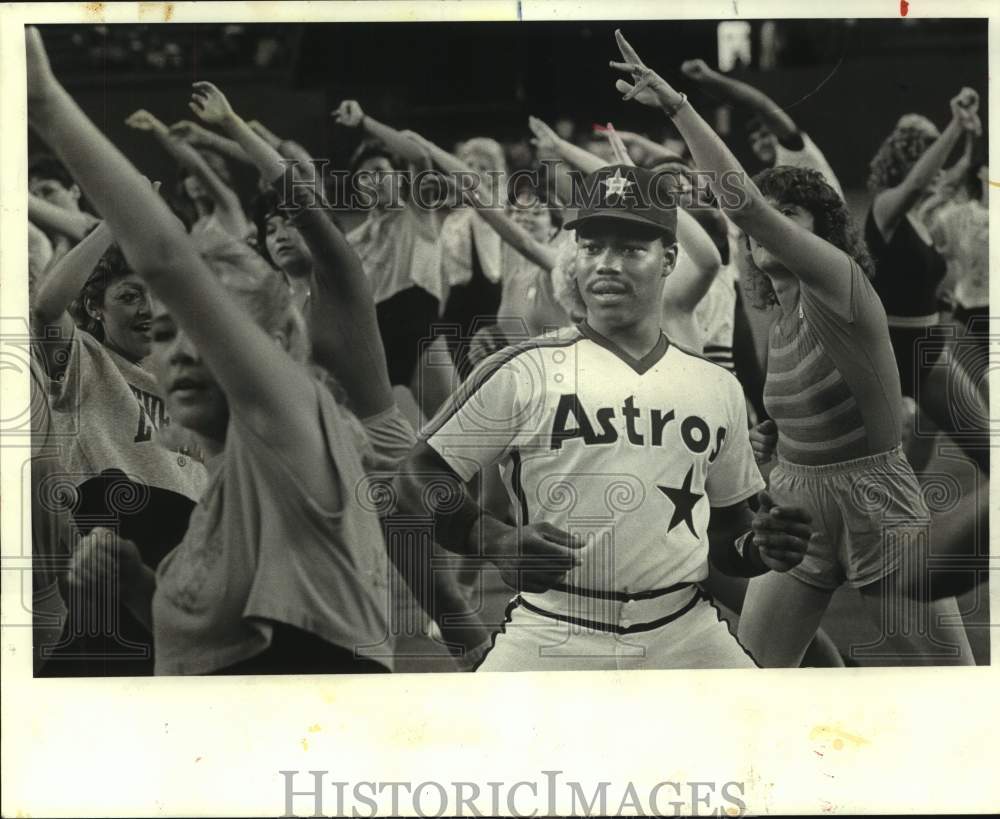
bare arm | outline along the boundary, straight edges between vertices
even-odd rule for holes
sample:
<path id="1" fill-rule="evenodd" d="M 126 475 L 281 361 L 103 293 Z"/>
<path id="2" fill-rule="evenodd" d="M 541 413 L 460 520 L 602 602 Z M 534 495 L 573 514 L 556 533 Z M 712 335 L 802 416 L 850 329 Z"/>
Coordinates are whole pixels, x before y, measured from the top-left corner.
<path id="1" fill-rule="evenodd" d="M 798 134 L 798 128 L 790 116 L 773 100 L 760 90 L 746 83 L 733 79 L 713 70 L 701 59 L 685 61 L 680 68 L 685 74 L 728 101 L 747 109 L 758 115 L 765 124 L 783 144 Z"/>
<path id="2" fill-rule="evenodd" d="M 973 131 L 966 129 L 964 132 L 964 146 L 962 154 L 954 164 L 943 172 L 943 185 L 950 186 L 957 186 L 968 172 L 971 166 L 972 156 L 977 137 Z"/>
<path id="3" fill-rule="evenodd" d="M 279 154 L 287 159 L 291 159 L 301 164 L 313 164 L 312 157 L 305 148 L 298 143 L 292 140 L 281 140 L 275 147 Z"/>
<path id="4" fill-rule="evenodd" d="M 36 295 L 33 311 L 43 326 L 58 322 L 69 305 L 78 295 L 97 264 L 113 242 L 111 231 L 105 223 L 101 223 L 87 236 L 56 263 L 47 274 Z"/>
<path id="5" fill-rule="evenodd" d="M 847 254 L 792 220 L 770 205 L 723 141 L 683 97 L 643 63 L 618 31 L 616 35 L 625 62 L 613 62 L 612 67 L 631 74 L 636 85 L 618 79 L 616 87 L 630 98 L 634 98 L 646 105 L 660 107 L 667 113 L 686 142 L 699 169 L 711 171 L 710 184 L 723 211 L 743 230 L 769 249 L 778 261 L 819 295 L 836 304 L 845 304 L 850 292 L 852 261 Z"/>
<path id="6" fill-rule="evenodd" d="M 53 204 L 33 194 L 29 194 L 28 201 L 28 214 L 29 220 L 46 231 L 60 234 L 78 242 L 84 238 L 98 220 L 91 215 L 82 211 L 74 212 Z"/>
<path id="7" fill-rule="evenodd" d="M 721 267 L 721 257 L 714 243 L 699 223 L 682 208 L 678 208 L 677 239 L 691 263 L 687 266 L 679 264 L 668 278 L 664 287 L 664 296 L 678 312 L 691 313 L 706 295 Z"/>
<path id="8" fill-rule="evenodd" d="M 237 142 L 203 127 L 198 124 L 188 120 L 182 120 L 170 126 L 169 131 L 170 136 L 180 141 L 207 148 L 229 158 L 245 164 L 253 164 L 251 159 Z"/>
<path id="9" fill-rule="evenodd" d="M 962 128 L 958 120 L 953 118 L 939 138 L 927 149 L 910 170 L 905 179 L 897 186 L 881 191 L 875 196 L 872 206 L 872 212 L 875 223 L 881 235 L 886 241 L 890 240 L 896 228 L 916 202 L 942 166 L 961 136 Z"/>
<path id="10" fill-rule="evenodd" d="M 504 210 L 484 201 L 476 190 L 466 194 L 466 198 L 480 217 L 496 230 L 502 239 L 530 261 L 548 271 L 553 270 L 558 255 L 551 247 L 536 240 L 523 228 L 510 218 Z M 426 154 L 445 172 L 474 174 L 472 168 L 462 162 L 458 158 L 419 136 L 411 133 L 411 138 L 415 140 Z"/>
<path id="11" fill-rule="evenodd" d="M 320 191 L 292 183 L 294 169 L 290 168 L 276 188 L 292 189 L 296 210 L 292 218 L 313 254 L 312 295 L 309 306 L 309 327 L 315 361 L 335 375 L 345 389 L 357 414 L 363 418 L 382 412 L 395 404 L 389 377 L 385 351 L 378 326 L 372 289 L 360 259 L 343 234 L 328 217 Z"/>
<path id="12" fill-rule="evenodd" d="M 257 169 L 264 180 L 272 184 L 285 173 L 286 164 L 277 150 L 266 142 L 252 130 L 244 120 L 236 114 L 225 96 L 214 84 L 207 82 L 194 82 L 190 107 L 203 120 L 222 129 L 228 139 L 235 143 Z"/>
<path id="13" fill-rule="evenodd" d="M 399 131 L 372 118 L 364 113 L 359 104 L 353 100 L 346 100 L 331 114 L 339 124 L 349 127 L 360 127 L 365 133 L 381 142 L 388 150 L 408 163 L 421 167 L 426 166 L 427 158 L 419 146 Z"/>
<path id="14" fill-rule="evenodd" d="M 230 235 L 241 238 L 246 228 L 246 220 L 238 198 L 233 190 L 221 180 L 201 155 L 192 145 L 171 136 L 168 127 L 147 111 L 140 110 L 135 112 L 126 119 L 126 124 L 137 129 L 150 131 L 161 145 L 188 171 L 198 177 L 214 203 L 224 227 Z"/>
<path id="15" fill-rule="evenodd" d="M 78 295 L 96 266 L 113 241 L 111 231 L 105 223 L 101 223 L 87 236 L 55 263 L 43 280 L 35 296 L 32 313 L 37 323 L 37 332 L 46 339 L 46 344 L 40 345 L 50 377 L 54 377 L 64 366 L 64 352 L 73 335 L 74 323 L 67 311 L 68 306 Z M 49 335 L 49 328 L 57 329 L 57 333 Z"/>
<path id="16" fill-rule="evenodd" d="M 283 157 L 304 164 L 314 163 L 312 157 L 307 150 L 295 141 L 282 139 L 257 120 L 251 120 L 246 123 L 250 130 L 268 145 L 275 150 Z"/>
<path id="17" fill-rule="evenodd" d="M 379 334 L 370 284 L 358 256 L 325 212 L 321 185 L 310 159 L 296 175 L 297 166 L 293 166 L 239 116 L 219 89 L 210 83 L 195 83 L 198 97 L 195 109 L 199 116 L 218 126 L 250 156 L 264 179 L 273 185 L 286 206 L 294 208 L 293 224 L 299 229 L 313 256 L 313 293 L 310 303 L 309 327 L 315 361 L 336 376 L 348 393 L 358 415 L 366 418 L 394 405 L 383 345 Z"/>
<path id="18" fill-rule="evenodd" d="M 682 157 L 651 139 L 640 134 L 632 132 L 619 130 L 615 131 L 626 145 L 637 149 L 645 155 L 647 159 L 659 162 L 676 161 L 683 161 Z"/>
<path id="19" fill-rule="evenodd" d="M 535 141 L 540 147 L 544 145 L 545 149 L 575 168 L 586 174 L 592 173 L 606 164 L 603 159 L 585 150 L 558 136 L 551 127 L 536 117 L 529 117 L 529 126 L 535 135 Z"/>
<path id="20" fill-rule="evenodd" d="M 132 269 L 150 285 L 197 348 L 225 392 L 233 412 L 239 411 L 250 428 L 288 452 L 290 460 L 302 463 L 302 480 L 309 486 L 328 486 L 327 464 L 314 456 L 325 448 L 320 431 L 313 422 L 315 389 L 311 377 L 258 325 L 209 270 L 174 215 L 133 166 L 91 122 L 53 76 L 38 29 L 26 29 L 29 121 L 58 155 L 105 218 Z"/>
<path id="21" fill-rule="evenodd" d="M 530 116 L 529 121 L 529 127 L 533 134 L 531 142 L 536 148 L 538 159 L 546 166 L 548 177 L 548 182 L 561 202 L 568 205 L 572 203 L 573 195 L 573 186 L 566 161 L 562 157 L 557 143 L 560 139 L 553 129 L 536 117 Z"/>

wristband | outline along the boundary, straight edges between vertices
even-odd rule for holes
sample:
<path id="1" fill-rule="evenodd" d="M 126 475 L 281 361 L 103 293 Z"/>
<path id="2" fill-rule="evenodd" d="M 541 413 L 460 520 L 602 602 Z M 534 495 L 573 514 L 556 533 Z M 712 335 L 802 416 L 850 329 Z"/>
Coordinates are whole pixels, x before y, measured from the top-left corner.
<path id="1" fill-rule="evenodd" d="M 753 538 L 753 531 L 749 530 L 734 541 L 734 548 L 739 555 L 741 560 L 747 561 L 746 548 Z"/>
<path id="2" fill-rule="evenodd" d="M 758 575 L 771 570 L 761 559 L 757 546 L 754 541 L 754 532 L 750 530 L 742 535 L 734 541 L 733 547 L 748 576 Z"/>
<path id="3" fill-rule="evenodd" d="M 672 106 L 666 107 L 664 109 L 667 116 L 671 119 L 675 117 L 681 108 L 687 104 L 688 100 L 685 93 L 681 91 L 679 101 Z"/>

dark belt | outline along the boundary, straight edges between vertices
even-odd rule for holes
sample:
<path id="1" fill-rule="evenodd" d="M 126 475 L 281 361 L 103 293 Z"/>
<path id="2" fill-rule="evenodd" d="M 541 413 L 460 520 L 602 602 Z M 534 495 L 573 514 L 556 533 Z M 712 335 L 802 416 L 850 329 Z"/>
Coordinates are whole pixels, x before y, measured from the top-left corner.
<path id="1" fill-rule="evenodd" d="M 665 588 L 632 593 L 626 592 L 592 590 L 581 587 L 560 583 L 553 585 L 552 590 L 594 598 L 624 602 L 653 599 L 668 594 L 682 590 L 693 585 L 685 582 L 676 584 Z"/>
<path id="2" fill-rule="evenodd" d="M 683 606 L 671 614 L 653 621 L 631 625 L 627 627 L 606 624 L 547 611 L 527 602 L 519 594 L 517 598 L 517 604 L 534 613 L 557 620 L 593 630 L 619 634 L 629 634 L 648 631 L 662 627 L 679 618 L 692 609 L 701 599 L 709 599 L 700 589 L 696 589 L 691 599 Z M 680 589 L 691 584 L 679 584 Z M 659 590 L 659 594 L 666 593 L 666 590 Z"/>

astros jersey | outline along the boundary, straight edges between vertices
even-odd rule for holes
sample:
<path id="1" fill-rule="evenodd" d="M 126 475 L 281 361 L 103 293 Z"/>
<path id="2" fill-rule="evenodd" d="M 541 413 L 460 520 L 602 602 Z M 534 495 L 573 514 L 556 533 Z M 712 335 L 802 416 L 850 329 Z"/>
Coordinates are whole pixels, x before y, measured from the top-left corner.
<path id="1" fill-rule="evenodd" d="M 602 592 L 637 593 L 700 580 L 707 576 L 709 508 L 735 505 L 764 487 L 749 445 L 745 405 L 738 381 L 721 367 L 675 346 L 663 334 L 652 351 L 638 361 L 584 323 L 501 350 L 485 361 L 428 425 L 422 436 L 465 481 L 479 470 L 497 462 L 518 519 L 526 523 L 547 522 L 584 538 L 583 563 L 564 578 L 567 586 Z"/>

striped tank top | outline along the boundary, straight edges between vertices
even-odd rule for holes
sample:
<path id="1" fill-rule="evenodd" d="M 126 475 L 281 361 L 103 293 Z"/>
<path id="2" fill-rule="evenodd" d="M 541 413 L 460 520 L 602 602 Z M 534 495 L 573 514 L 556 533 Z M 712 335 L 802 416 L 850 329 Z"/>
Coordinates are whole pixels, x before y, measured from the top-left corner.
<path id="1" fill-rule="evenodd" d="M 859 267 L 852 263 L 852 287 L 844 305 L 830 305 L 805 286 L 801 286 L 798 309 L 776 321 L 770 330 L 764 404 L 779 430 L 778 455 L 787 461 L 804 465 L 825 465 L 865 457 L 896 448 L 901 440 L 901 397 L 898 373 L 889 340 L 884 309 L 872 286 Z"/>

